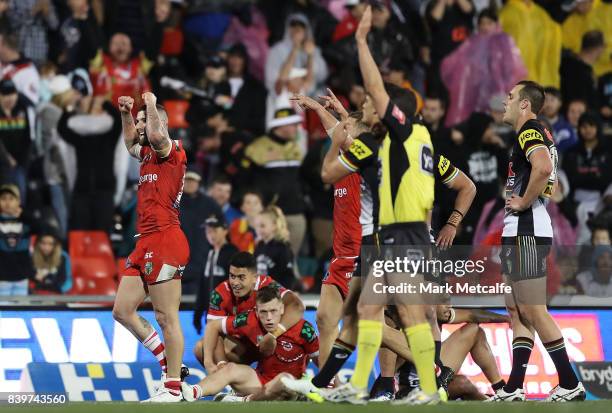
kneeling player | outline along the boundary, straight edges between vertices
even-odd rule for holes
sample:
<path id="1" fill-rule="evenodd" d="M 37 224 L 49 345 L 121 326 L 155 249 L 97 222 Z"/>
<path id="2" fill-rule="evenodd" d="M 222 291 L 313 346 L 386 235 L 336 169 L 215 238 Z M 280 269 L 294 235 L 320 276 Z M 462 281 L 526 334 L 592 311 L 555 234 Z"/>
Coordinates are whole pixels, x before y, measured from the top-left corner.
<path id="1" fill-rule="evenodd" d="M 280 382 L 281 377 L 300 377 L 304 374 L 309 360 L 318 356 L 319 343 L 317 334 L 312 325 L 303 319 L 290 328 L 281 337 L 275 338 L 274 333 L 279 326 L 284 311 L 284 307 L 279 290 L 273 286 L 267 286 L 257 292 L 255 310 L 211 321 L 207 329 L 204 347 L 204 364 L 213 364 L 213 352 L 220 335 L 231 336 L 241 340 L 247 340 L 253 347 L 257 347 L 262 339 L 267 336 L 272 337 L 277 344 L 273 354 L 267 356 L 257 352 L 257 366 L 254 370 L 250 366 L 231 363 L 220 365 L 215 373 L 208 376 L 194 386 L 184 383 L 182 387 L 183 398 L 188 401 L 194 401 L 204 396 L 216 394 L 229 384 L 239 395 L 248 396 L 248 400 L 276 400 L 294 397 L 284 389 Z"/>
<path id="2" fill-rule="evenodd" d="M 276 345 L 274 338 L 279 336 L 292 327 L 302 319 L 304 310 L 304 305 L 298 296 L 281 286 L 269 276 L 256 274 L 256 261 L 253 255 L 247 252 L 241 252 L 234 255 L 230 260 L 229 275 L 228 280 L 218 285 L 211 295 L 207 317 L 207 323 L 203 339 L 197 342 L 194 348 L 194 355 L 210 374 L 214 373 L 217 369 L 217 362 L 228 361 L 250 364 L 253 360 L 252 355 L 260 351 L 266 354 L 272 354 Z M 247 340 L 238 340 L 229 336 L 224 340 L 219 338 L 215 344 L 215 351 L 214 356 L 207 365 L 204 356 L 205 346 L 204 344 L 212 321 L 250 311 L 255 308 L 255 298 L 258 291 L 267 286 L 272 286 L 278 289 L 284 306 L 284 313 L 275 331 L 265 337 L 255 349 Z M 201 313 L 195 313 L 195 317 L 201 317 Z"/>

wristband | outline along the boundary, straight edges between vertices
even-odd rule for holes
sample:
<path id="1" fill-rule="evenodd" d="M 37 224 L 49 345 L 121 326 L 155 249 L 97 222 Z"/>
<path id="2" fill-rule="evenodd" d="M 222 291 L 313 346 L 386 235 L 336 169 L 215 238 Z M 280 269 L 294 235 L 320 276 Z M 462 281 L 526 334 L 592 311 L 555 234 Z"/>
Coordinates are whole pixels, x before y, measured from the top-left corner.
<path id="1" fill-rule="evenodd" d="M 271 334 L 276 338 L 280 336 L 286 332 L 288 330 L 280 323 L 279 323 L 275 331 L 271 333 L 269 334 Z"/>
<path id="2" fill-rule="evenodd" d="M 464 214 L 460 211 L 456 209 L 453 209 L 453 212 L 456 212 L 461 215 L 462 219 L 464 216 Z"/>
<path id="3" fill-rule="evenodd" d="M 454 224 L 450 222 L 446 222 L 445 226 L 446 225 L 447 225 L 451 226 L 455 228 L 457 228 L 457 225 Z"/>
<path id="4" fill-rule="evenodd" d="M 331 138 L 336 128 L 340 123 L 338 120 L 335 125 L 329 129 L 326 129 L 326 131 L 327 135 Z"/>

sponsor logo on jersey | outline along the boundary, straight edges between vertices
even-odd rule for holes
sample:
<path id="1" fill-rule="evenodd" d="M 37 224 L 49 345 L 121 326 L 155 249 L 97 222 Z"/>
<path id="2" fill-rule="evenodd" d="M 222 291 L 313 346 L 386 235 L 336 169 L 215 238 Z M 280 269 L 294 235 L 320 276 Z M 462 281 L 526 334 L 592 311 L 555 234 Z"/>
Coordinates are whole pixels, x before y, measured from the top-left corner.
<path id="1" fill-rule="evenodd" d="M 447 172 L 450 166 L 450 161 L 446 158 L 444 156 L 440 155 L 439 161 L 438 165 L 439 173 L 442 177 Z"/>
<path id="2" fill-rule="evenodd" d="M 421 168 L 423 171 L 433 175 L 434 166 L 434 162 L 432 149 L 428 146 L 421 146 Z"/>
<path id="3" fill-rule="evenodd" d="M 150 275 L 153 271 L 153 262 L 149 261 L 145 263 L 144 268 L 144 272 L 146 276 Z"/>
<path id="4" fill-rule="evenodd" d="M 402 110 L 396 105 L 394 105 L 391 114 L 401 125 L 404 125 L 406 121 L 406 116 Z"/>
<path id="5" fill-rule="evenodd" d="M 334 191 L 334 197 L 342 198 L 343 197 L 348 195 L 348 189 L 344 187 L 340 187 L 342 188 L 336 188 Z"/>
<path id="6" fill-rule="evenodd" d="M 316 332 L 311 324 L 307 322 L 305 322 L 302 328 L 300 333 L 301 337 L 305 339 L 308 343 L 312 342 L 316 337 Z"/>
<path id="7" fill-rule="evenodd" d="M 360 139 L 355 139 L 349 148 L 349 152 L 355 156 L 358 160 L 362 160 L 372 155 L 371 149 L 364 143 Z"/>
<path id="8" fill-rule="evenodd" d="M 215 290 L 214 290 L 211 295 L 209 307 L 216 310 L 220 309 L 220 305 L 222 301 L 222 296 Z"/>
<path id="9" fill-rule="evenodd" d="M 151 174 L 146 174 L 139 177 L 139 184 L 137 185 L 140 185 L 144 183 L 149 183 L 156 182 L 158 179 L 158 175 L 154 173 L 149 173 Z"/>
<path id="10" fill-rule="evenodd" d="M 525 149 L 525 146 L 527 142 L 532 141 L 537 141 L 544 142 L 544 139 L 541 133 L 536 130 L 532 129 L 528 129 L 520 134 L 518 138 L 519 144 L 521 148 L 521 149 Z"/>
<path id="11" fill-rule="evenodd" d="M 236 315 L 233 322 L 233 326 L 234 328 L 238 328 L 246 325 L 248 320 L 248 312 L 244 312 Z"/>

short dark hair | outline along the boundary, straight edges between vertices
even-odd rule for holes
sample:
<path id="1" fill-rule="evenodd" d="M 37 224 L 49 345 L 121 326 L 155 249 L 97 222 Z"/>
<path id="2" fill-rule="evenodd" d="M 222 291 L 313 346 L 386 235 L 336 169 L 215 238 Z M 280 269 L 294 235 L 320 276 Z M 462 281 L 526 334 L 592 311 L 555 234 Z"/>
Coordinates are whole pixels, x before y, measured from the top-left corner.
<path id="1" fill-rule="evenodd" d="M 227 176 L 222 174 L 218 174 L 213 180 L 212 179 L 211 186 L 217 184 L 223 184 L 223 185 L 227 184 L 231 185 L 231 182 Z"/>
<path id="2" fill-rule="evenodd" d="M 563 98 L 559 89 L 555 87 L 549 86 L 544 89 L 545 95 L 550 95 L 555 97 L 561 100 Z"/>
<path id="3" fill-rule="evenodd" d="M 579 118 L 578 123 L 578 127 L 580 127 L 584 125 L 588 125 L 595 126 L 599 131 L 599 120 L 596 114 L 592 112 L 587 111 L 582 114 Z"/>
<path id="4" fill-rule="evenodd" d="M 246 196 L 249 195 L 257 196 L 263 204 L 264 200 L 263 194 L 259 191 L 257 189 L 251 188 L 247 188 L 242 192 L 241 199 L 241 203 L 243 203 Z"/>
<path id="5" fill-rule="evenodd" d="M 581 44 L 581 51 L 586 51 L 605 46 L 605 42 L 603 33 L 598 30 L 587 31 L 582 37 Z"/>
<path id="6" fill-rule="evenodd" d="M 280 290 L 274 285 L 268 285 L 258 290 L 256 296 L 256 302 L 262 304 L 267 303 L 275 299 L 281 300 Z"/>
<path id="7" fill-rule="evenodd" d="M 527 99 L 531 105 L 531 112 L 537 115 L 541 110 L 544 104 L 545 93 L 543 87 L 536 82 L 528 80 L 524 80 L 517 83 L 523 87 L 519 92 L 519 99 Z"/>
<path id="8" fill-rule="evenodd" d="M 496 22 L 498 21 L 498 15 L 495 9 L 493 8 L 487 8 L 482 10 L 479 14 L 477 18 L 478 25 L 483 18 L 487 18 Z"/>
<path id="9" fill-rule="evenodd" d="M 417 103 L 415 94 L 410 90 L 405 89 L 385 81 L 384 86 L 386 91 L 390 99 L 394 104 L 398 106 L 401 111 L 408 117 L 412 117 L 416 115 Z M 384 114 L 380 114 L 378 115 L 384 116 Z"/>
<path id="10" fill-rule="evenodd" d="M 446 99 L 440 94 L 435 93 L 431 93 L 426 95 L 424 100 L 437 100 L 440 102 L 443 109 L 446 109 L 447 107 Z"/>
<path id="11" fill-rule="evenodd" d="M 242 251 L 244 252 L 239 252 L 233 255 L 230 259 L 229 265 L 238 268 L 247 268 L 249 271 L 256 272 L 257 267 L 256 260 L 252 253 Z"/>

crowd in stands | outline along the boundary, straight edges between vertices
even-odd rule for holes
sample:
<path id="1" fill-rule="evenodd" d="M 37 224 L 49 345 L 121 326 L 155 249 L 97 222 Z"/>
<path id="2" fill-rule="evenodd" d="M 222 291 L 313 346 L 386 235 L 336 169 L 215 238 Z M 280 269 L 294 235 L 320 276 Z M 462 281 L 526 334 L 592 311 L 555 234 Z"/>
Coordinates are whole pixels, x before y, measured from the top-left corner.
<path id="1" fill-rule="evenodd" d="M 559 154 L 558 188 L 548 208 L 553 221 L 557 251 L 572 250 L 577 258 L 570 275 L 565 274 L 557 292 L 611 295 L 612 167 L 612 0 L 77 0 L 0 0 L 0 185 L 0 295 L 70 291 L 72 283 L 70 257 L 65 253 L 70 230 L 103 231 L 109 235 L 117 257 L 127 256 L 134 243 L 139 163 L 128 155 L 123 144 L 117 98 L 122 95 L 134 96 L 138 110 L 143 91 L 153 91 L 168 112 L 171 137 L 182 139 L 189 161 L 181 207 L 181 222 L 191 247 L 191 260 L 184 273 L 184 293 L 195 294 L 203 284 L 213 287 L 225 274 L 229 251 L 255 252 L 259 270 L 296 289 L 318 289 L 301 281 L 309 274 L 319 280 L 331 255 L 333 187 L 320 181 L 320 166 L 330 141 L 316 116 L 289 100 L 296 93 L 316 97 L 333 91 L 349 110 L 359 110 L 366 96 L 359 73 L 354 33 L 367 4 L 373 5 L 373 27 L 367 41 L 386 82 L 415 91 L 422 120 L 429 129 L 435 146 L 474 181 L 479 192 L 455 242 L 464 245 L 497 244 L 501 235 L 508 156 L 514 132 L 501 121 L 506 93 L 519 79 L 530 78 L 546 87 L 546 102 L 540 118 L 549 125 Z M 437 189 L 434 216 L 448 216 L 453 194 L 441 186 Z"/>

